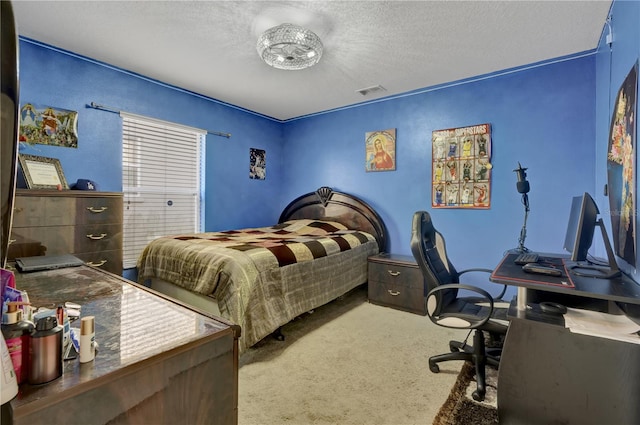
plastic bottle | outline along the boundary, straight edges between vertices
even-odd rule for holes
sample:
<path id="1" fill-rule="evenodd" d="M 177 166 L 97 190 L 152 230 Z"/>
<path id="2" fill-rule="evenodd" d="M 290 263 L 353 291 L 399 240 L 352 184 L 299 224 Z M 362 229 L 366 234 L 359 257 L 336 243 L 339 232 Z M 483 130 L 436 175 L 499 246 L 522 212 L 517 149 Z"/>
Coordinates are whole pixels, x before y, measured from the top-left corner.
<path id="1" fill-rule="evenodd" d="M 11 358 L 16 377 L 17 383 L 20 384 L 26 381 L 28 375 L 29 355 L 29 336 L 34 332 L 34 325 L 31 321 L 22 320 L 22 310 L 18 310 L 18 306 L 27 303 L 17 302 L 7 302 L 7 311 L 2 317 L 1 330 Z"/>
<path id="2" fill-rule="evenodd" d="M 81 319 L 80 348 L 79 359 L 80 363 L 86 363 L 94 360 L 95 356 L 95 316 L 88 316 Z"/>
<path id="3" fill-rule="evenodd" d="M 10 402 L 18 393 L 18 386 L 15 374 L 8 350 L 7 346 L 3 338 L 0 342 L 1 344 L 1 355 L 0 384 L 1 396 L 1 416 L 0 423 L 5 424 L 13 424 L 13 410 Z"/>

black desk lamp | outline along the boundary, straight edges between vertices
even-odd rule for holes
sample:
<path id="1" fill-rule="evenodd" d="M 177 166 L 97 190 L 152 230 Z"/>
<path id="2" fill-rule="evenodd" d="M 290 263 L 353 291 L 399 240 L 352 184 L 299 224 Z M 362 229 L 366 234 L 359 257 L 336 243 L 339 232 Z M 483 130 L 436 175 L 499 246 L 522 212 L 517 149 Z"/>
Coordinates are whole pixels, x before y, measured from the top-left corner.
<path id="1" fill-rule="evenodd" d="M 527 168 L 522 168 L 521 164 L 518 161 L 518 168 L 512 171 L 517 172 L 517 184 L 516 182 L 517 191 L 522 194 L 522 202 L 525 208 L 524 223 L 521 230 L 519 240 L 519 245 L 517 249 L 520 252 L 527 252 L 530 250 L 524 246 L 524 244 L 526 237 L 526 226 L 529 210 L 529 204 L 528 197 L 527 193 L 530 191 L 530 187 L 529 183 L 526 179 L 526 172 Z"/>

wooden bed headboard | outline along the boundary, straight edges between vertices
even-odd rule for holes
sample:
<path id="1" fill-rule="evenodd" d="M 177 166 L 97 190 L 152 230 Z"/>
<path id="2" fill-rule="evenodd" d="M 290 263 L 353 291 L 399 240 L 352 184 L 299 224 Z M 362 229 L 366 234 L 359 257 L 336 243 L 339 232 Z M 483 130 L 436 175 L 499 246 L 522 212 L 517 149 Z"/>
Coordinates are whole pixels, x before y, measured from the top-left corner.
<path id="1" fill-rule="evenodd" d="M 376 239 L 380 252 L 386 252 L 387 244 L 387 233 L 385 225 L 378 213 L 365 202 L 353 195 L 335 191 L 325 186 L 297 198 L 287 205 L 282 212 L 279 219 L 279 223 L 294 219 L 328 219 L 339 222 L 350 228 L 364 231 L 373 235 Z"/>

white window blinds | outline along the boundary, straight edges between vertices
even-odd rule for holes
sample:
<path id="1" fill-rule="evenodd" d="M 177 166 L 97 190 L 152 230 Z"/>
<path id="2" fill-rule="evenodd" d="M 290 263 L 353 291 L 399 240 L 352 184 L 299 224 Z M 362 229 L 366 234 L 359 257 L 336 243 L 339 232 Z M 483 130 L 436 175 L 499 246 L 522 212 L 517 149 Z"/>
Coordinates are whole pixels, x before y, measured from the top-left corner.
<path id="1" fill-rule="evenodd" d="M 206 131 L 171 123 L 121 112 L 122 121 L 123 153 L 124 230 L 123 245 L 123 265 L 125 269 L 135 267 L 139 255 L 149 242 L 158 237 L 172 234 L 201 232 L 201 188 L 202 162 Z"/>

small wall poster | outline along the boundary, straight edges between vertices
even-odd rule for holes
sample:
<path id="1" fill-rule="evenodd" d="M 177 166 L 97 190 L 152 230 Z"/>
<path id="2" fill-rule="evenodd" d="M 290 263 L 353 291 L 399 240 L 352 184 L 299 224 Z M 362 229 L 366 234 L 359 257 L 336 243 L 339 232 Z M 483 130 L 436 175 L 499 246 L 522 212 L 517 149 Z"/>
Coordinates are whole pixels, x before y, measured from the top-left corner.
<path id="1" fill-rule="evenodd" d="M 264 180 L 266 177 L 266 151 L 260 149 L 250 148 L 250 170 L 249 175 L 250 179 L 255 179 Z"/>
<path id="2" fill-rule="evenodd" d="M 19 141 L 31 144 L 38 144 L 77 148 L 78 144 L 77 127 L 78 112 L 47 106 L 41 106 L 28 103 L 21 108 L 20 115 L 20 130 Z"/>
<path id="3" fill-rule="evenodd" d="M 396 169 L 395 153 L 396 139 L 396 129 L 387 129 L 389 130 L 375 131 L 365 133 L 365 147 L 366 151 L 365 168 L 367 172 L 382 171 L 392 171 Z"/>
<path id="4" fill-rule="evenodd" d="M 432 208 L 465 208 L 486 209 L 490 208 L 491 190 L 491 165 L 490 161 L 491 149 L 490 124 L 481 124 L 465 127 L 432 131 Z"/>

